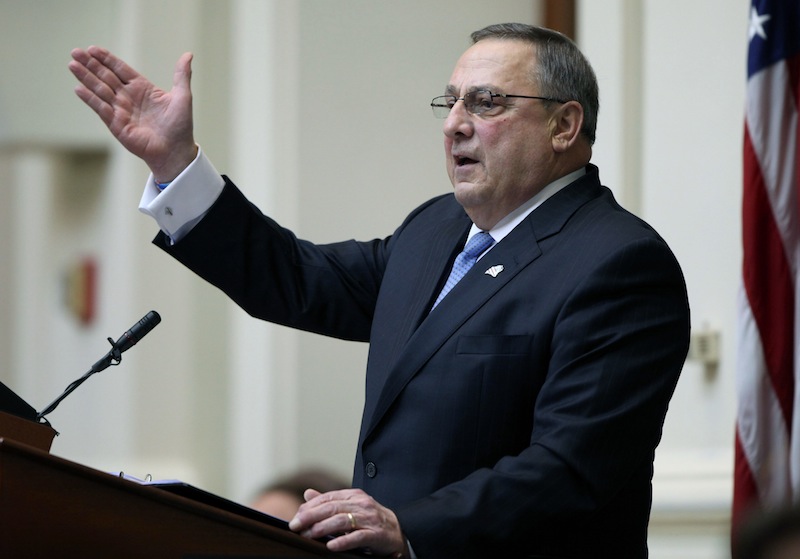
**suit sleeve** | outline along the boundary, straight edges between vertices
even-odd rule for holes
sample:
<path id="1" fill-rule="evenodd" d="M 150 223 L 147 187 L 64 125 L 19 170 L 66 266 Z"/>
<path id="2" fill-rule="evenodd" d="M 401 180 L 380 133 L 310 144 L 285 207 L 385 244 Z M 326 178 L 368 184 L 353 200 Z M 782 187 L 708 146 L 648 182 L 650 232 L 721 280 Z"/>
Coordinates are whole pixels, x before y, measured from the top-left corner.
<path id="1" fill-rule="evenodd" d="M 396 237 L 401 235 L 406 224 L 437 199 L 421 205 L 390 237 L 363 242 L 353 240 L 327 244 L 317 244 L 297 238 L 293 233 L 261 213 L 226 176 L 224 189 L 210 210 L 184 238 L 173 245 L 163 231 L 154 238 L 154 243 L 207 281 L 220 289 L 251 316 L 278 324 L 337 338 L 356 341 L 369 341 L 374 310 L 386 266 Z"/>
<path id="2" fill-rule="evenodd" d="M 294 234 L 263 214 L 226 178 L 225 188 L 206 216 L 180 241 L 173 245 L 162 231 L 153 242 L 204 279 L 220 289 L 252 316 L 279 324 L 347 340 L 368 341 L 373 312 L 388 252 L 389 239 L 366 242 L 350 241 L 321 245 L 298 239 Z"/>

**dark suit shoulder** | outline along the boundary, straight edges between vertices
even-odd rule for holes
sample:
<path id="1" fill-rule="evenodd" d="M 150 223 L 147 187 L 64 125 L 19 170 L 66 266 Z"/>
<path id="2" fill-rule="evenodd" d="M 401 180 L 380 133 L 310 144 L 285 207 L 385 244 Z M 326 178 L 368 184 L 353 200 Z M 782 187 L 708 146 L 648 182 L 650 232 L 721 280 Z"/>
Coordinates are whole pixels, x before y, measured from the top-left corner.
<path id="1" fill-rule="evenodd" d="M 601 184 L 595 167 L 590 165 L 588 174 L 564 188 L 548 200 L 531 215 L 531 223 L 537 239 L 542 240 L 563 230 L 572 234 L 584 234 L 592 238 L 593 242 L 603 241 L 610 246 L 619 246 L 635 239 L 650 238 L 664 242 L 658 232 L 647 222 L 621 206 L 610 189 Z"/>

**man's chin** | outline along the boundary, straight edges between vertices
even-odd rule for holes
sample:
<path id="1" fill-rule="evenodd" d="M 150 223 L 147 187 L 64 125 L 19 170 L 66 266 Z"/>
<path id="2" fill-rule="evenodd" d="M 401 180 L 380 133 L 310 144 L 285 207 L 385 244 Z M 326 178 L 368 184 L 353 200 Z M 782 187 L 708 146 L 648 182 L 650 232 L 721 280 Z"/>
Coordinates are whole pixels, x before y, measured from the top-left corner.
<path id="1" fill-rule="evenodd" d="M 479 205 L 485 201 L 485 196 L 482 188 L 478 185 L 471 183 L 466 183 L 463 182 L 454 184 L 454 194 L 457 200 L 463 207 L 468 208 Z"/>

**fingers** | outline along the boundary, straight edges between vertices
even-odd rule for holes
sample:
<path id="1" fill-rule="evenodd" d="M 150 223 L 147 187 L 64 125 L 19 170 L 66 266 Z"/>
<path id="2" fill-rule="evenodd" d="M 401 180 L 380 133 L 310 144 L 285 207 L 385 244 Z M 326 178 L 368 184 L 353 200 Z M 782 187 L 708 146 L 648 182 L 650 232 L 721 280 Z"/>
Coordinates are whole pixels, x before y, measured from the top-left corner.
<path id="1" fill-rule="evenodd" d="M 85 86 L 81 85 L 75 87 L 75 94 L 96 113 L 107 126 L 112 122 L 114 114 L 113 108 Z"/>
<path id="2" fill-rule="evenodd" d="M 318 496 L 320 496 L 322 493 L 313 489 L 306 489 L 303 495 L 304 498 L 306 502 L 311 500 Z"/>
<path id="3" fill-rule="evenodd" d="M 317 532 L 323 531 L 330 523 L 325 524 L 324 526 L 319 524 L 336 514 L 337 508 L 343 505 L 340 503 L 346 502 L 348 496 L 344 495 L 339 499 L 336 499 L 335 494 L 340 492 L 331 492 L 323 494 L 313 489 L 307 489 L 304 493 L 304 497 L 306 501 L 299 509 L 298 514 L 290 521 L 289 528 L 295 531 L 301 531 L 305 530 L 316 525 Z M 308 534 L 313 538 L 321 537 L 327 534 L 315 535 Z"/>
<path id="4" fill-rule="evenodd" d="M 97 47 L 90 47 L 86 50 L 74 49 L 71 53 L 73 59 L 68 65 L 69 69 L 84 86 L 106 102 L 110 102 L 113 98 L 115 93 L 130 80 L 130 73 L 123 71 L 127 78 L 122 77 L 116 72 L 121 62 L 104 49 Z"/>
<path id="5" fill-rule="evenodd" d="M 75 89 L 76 95 L 96 112 L 107 125 L 112 121 L 114 113 L 113 105 L 119 102 L 116 94 L 124 85 L 119 75 L 107 64 L 114 64 L 114 57 L 104 49 L 91 46 L 88 50 L 74 49 L 71 54 L 73 59 L 68 65 L 69 69 L 77 79 L 79 84 Z"/>
<path id="6" fill-rule="evenodd" d="M 368 548 L 380 555 L 393 553 L 404 549 L 405 541 L 396 516 L 390 509 L 385 508 L 361 490 L 348 489 L 320 494 L 313 490 L 307 490 L 304 495 L 307 500 L 301 507 L 289 525 L 291 529 L 310 539 L 332 538 L 326 544 L 333 551 L 343 551 L 358 548 Z"/>
<path id="7" fill-rule="evenodd" d="M 141 76 L 140 74 L 121 59 L 116 56 L 106 49 L 98 46 L 90 46 L 86 51 L 92 61 L 97 63 L 97 68 L 108 78 L 110 82 L 115 82 L 123 85 L 128 83 Z"/>

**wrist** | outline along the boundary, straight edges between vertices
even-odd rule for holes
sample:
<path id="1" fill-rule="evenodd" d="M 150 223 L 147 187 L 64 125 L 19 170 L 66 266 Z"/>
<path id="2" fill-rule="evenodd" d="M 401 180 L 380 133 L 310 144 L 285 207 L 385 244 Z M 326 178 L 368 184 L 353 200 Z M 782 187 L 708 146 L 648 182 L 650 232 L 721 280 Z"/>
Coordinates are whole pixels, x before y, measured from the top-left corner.
<path id="1" fill-rule="evenodd" d="M 181 155 L 174 152 L 171 153 L 169 160 L 159 165 L 149 165 L 156 185 L 162 190 L 186 169 L 196 158 L 198 154 L 199 148 L 194 142 L 190 148 L 185 149 Z M 164 185 L 163 189 L 161 185 Z"/>

